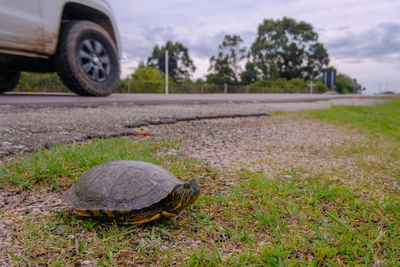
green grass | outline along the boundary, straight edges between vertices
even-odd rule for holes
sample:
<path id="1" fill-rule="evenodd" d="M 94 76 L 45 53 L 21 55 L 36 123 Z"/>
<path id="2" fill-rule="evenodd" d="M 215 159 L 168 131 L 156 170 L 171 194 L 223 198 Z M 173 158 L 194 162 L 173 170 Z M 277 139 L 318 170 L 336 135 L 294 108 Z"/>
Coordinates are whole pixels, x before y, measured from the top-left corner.
<path id="1" fill-rule="evenodd" d="M 322 110 L 315 110 L 304 112 L 307 118 L 312 118 L 330 122 L 336 124 L 349 126 L 362 132 L 366 132 L 375 136 L 376 137 L 380 137 L 389 138 L 400 142 L 400 98 L 390 98 L 386 104 L 380 104 L 372 106 L 335 106 L 330 109 L 321 111 Z"/>
<path id="2" fill-rule="evenodd" d="M 174 156 L 163 155 L 157 155 L 157 153 L 163 150 L 176 148 L 178 144 L 170 140 L 166 140 L 159 143 L 149 142 L 133 142 L 123 138 L 117 138 L 106 140 L 93 140 L 86 144 L 75 143 L 71 145 L 63 145 L 65 144 L 54 145 L 48 149 L 39 149 L 25 158 L 0 166 L 0 186 L 9 183 L 17 185 L 20 189 L 33 188 L 38 188 L 44 190 L 50 190 L 54 189 L 58 191 L 67 187 L 76 182 L 80 175 L 85 171 L 96 165 L 112 160 L 135 160 L 149 162 L 160 165 L 169 169 L 177 176 L 184 176 L 186 168 L 181 166 L 185 161 L 177 161 Z"/>
<path id="3" fill-rule="evenodd" d="M 245 170 L 234 174 L 239 181 L 236 185 L 232 185 L 222 198 L 212 193 L 211 187 L 203 184 L 203 194 L 183 218 L 145 225 L 126 227 L 90 219 L 82 219 L 72 215 L 67 211 L 55 211 L 53 215 L 41 217 L 28 214 L 18 223 L 16 237 L 22 244 L 23 257 L 14 256 L 17 261 L 34 265 L 49 263 L 54 266 L 90 260 L 101 266 L 114 266 L 118 264 L 156 264 L 167 265 L 178 263 L 184 266 L 235 266 L 252 265 L 291 266 L 328 265 L 337 266 L 339 262 L 346 265 L 371 264 L 378 261 L 384 266 L 391 266 L 397 262 L 400 256 L 400 212 L 398 195 L 389 194 L 382 200 L 377 200 L 375 196 L 381 194 L 375 190 L 370 191 L 368 195 L 357 194 L 343 182 L 320 177 L 283 179 L 266 178 L 262 173 L 256 173 Z M 369 188 L 368 184 L 357 184 L 357 190 Z M 198 244 L 198 248 L 189 249 L 188 243 Z M 208 176 L 215 178 L 208 172 Z"/>
<path id="4" fill-rule="evenodd" d="M 359 141 L 339 146 L 331 147 L 333 153 L 339 157 L 346 155 L 350 157 L 356 158 L 360 167 L 375 175 L 379 175 L 381 179 L 385 176 L 390 176 L 400 181 L 400 98 L 388 98 L 386 104 L 381 104 L 370 106 L 337 106 L 327 110 L 318 110 L 306 111 L 299 114 L 298 117 L 308 119 L 315 119 L 334 124 L 344 129 L 349 129 L 357 131 L 368 138 Z"/>
<path id="5" fill-rule="evenodd" d="M 20 244 L 20 255 L 8 254 L 20 265 L 41 265 L 62 266 L 89 261 L 101 266 L 152 265 L 215 266 L 374 266 L 400 266 L 400 181 L 399 130 L 400 99 L 391 99 L 388 104 L 365 107 L 336 107 L 330 110 L 311 111 L 295 115 L 297 119 L 318 119 L 339 125 L 351 135 L 355 128 L 367 136 L 365 140 L 328 148 L 337 159 L 354 159 L 357 169 L 322 169 L 319 173 L 306 168 L 287 171 L 291 178 L 269 177 L 263 173 L 248 170 L 225 172 L 219 172 L 196 160 L 174 156 L 163 152 L 175 149 L 182 144 L 169 140 L 158 142 L 135 142 L 125 138 L 105 140 L 94 140 L 86 144 L 56 145 L 47 150 L 41 148 L 27 157 L 1 167 L 1 182 L 3 186 L 24 190 L 63 191 L 73 184 L 82 173 L 93 166 L 109 160 L 123 159 L 142 160 L 161 165 L 183 180 L 198 178 L 201 184 L 202 193 L 197 201 L 176 219 L 129 227 L 74 216 L 68 211 L 53 211 L 50 216 L 36 215 L 28 213 L 17 216 L 1 208 L 0 215 L 12 220 L 16 242 Z"/>
<path id="6" fill-rule="evenodd" d="M 114 139 L 112 140 L 95 140 L 86 145 L 77 144 L 67 145 L 55 145 L 48 149 L 39 149 L 25 158 L 5 165 L 0 170 L 0 185 L 9 182 L 19 185 L 20 188 L 31 188 L 38 185 L 43 189 L 61 189 L 58 187 L 69 185 L 75 182 L 82 172 L 96 165 L 110 160 L 127 159 L 149 161 L 155 160 L 155 152 L 166 144 L 157 145 L 149 142 L 136 143 L 130 142 L 124 139 Z"/>
<path id="7" fill-rule="evenodd" d="M 241 174 L 242 182 L 233 188 L 230 197 L 230 205 L 224 209 L 223 213 L 228 224 L 236 220 L 236 224 L 224 228 L 224 232 L 231 237 L 228 242 L 232 244 L 241 244 L 244 248 L 244 252 L 239 254 L 233 253 L 223 261 L 219 255 L 225 244 L 214 243 L 192 252 L 187 263 L 189 266 L 204 263 L 214 266 L 222 265 L 226 266 L 231 265 L 239 266 L 243 264 L 280 266 L 337 265 L 338 261 L 347 265 L 354 265 L 362 263 L 370 265 L 374 259 L 379 259 L 382 264 L 390 265 L 397 262 L 400 256 L 400 251 L 398 247 L 400 240 L 399 234 L 400 228 L 397 212 L 388 211 L 385 206 L 385 201 L 376 201 L 373 196 L 375 191 L 368 197 L 354 195 L 348 187 L 343 183 L 322 178 L 311 178 L 307 179 L 297 178 L 289 180 L 271 179 L 259 173 L 253 173 L 246 170 Z M 392 195 L 386 201 L 392 203 L 398 203 L 398 196 Z"/>

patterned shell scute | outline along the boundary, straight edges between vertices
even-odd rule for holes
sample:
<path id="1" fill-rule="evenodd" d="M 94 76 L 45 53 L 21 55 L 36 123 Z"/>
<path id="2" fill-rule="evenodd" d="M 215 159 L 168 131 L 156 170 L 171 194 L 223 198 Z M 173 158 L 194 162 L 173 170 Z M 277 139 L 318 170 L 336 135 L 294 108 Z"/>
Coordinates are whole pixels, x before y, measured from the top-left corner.
<path id="1" fill-rule="evenodd" d="M 93 167 L 82 175 L 74 186 L 65 194 L 64 198 L 71 204 L 74 209 L 89 210 L 138 210 L 155 204 L 169 195 L 175 186 L 183 183 L 170 172 L 158 166 L 148 163 L 136 161 L 112 161 Z"/>

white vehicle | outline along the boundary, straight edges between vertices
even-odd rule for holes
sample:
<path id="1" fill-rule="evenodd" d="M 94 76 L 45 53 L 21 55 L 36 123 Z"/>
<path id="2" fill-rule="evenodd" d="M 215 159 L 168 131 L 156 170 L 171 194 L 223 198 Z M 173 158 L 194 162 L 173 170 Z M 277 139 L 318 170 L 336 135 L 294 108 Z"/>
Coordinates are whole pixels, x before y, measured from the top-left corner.
<path id="1" fill-rule="evenodd" d="M 119 62 L 121 47 L 120 38 L 113 12 L 109 3 L 105 0 L 0 0 L 0 93 L 10 91 L 17 85 L 21 71 L 38 72 L 57 72 L 64 84 L 72 91 L 80 95 L 91 96 L 106 96 L 119 86 L 120 66 Z"/>

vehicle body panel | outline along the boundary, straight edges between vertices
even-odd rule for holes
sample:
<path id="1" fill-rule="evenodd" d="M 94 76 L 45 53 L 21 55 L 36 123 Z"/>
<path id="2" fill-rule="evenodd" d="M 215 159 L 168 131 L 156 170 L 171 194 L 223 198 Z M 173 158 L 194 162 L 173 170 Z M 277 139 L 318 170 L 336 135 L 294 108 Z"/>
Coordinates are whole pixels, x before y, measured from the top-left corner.
<path id="1" fill-rule="evenodd" d="M 107 1 L 101 0 L 79 0 L 74 1 L 60 0 L 2 0 L 0 3 L 0 53 L 7 53 L 17 55 L 33 57 L 50 57 L 56 53 L 60 28 L 62 21 L 64 8 L 70 4 L 76 4 L 81 9 L 88 8 L 104 14 L 110 21 L 113 33 L 113 37 L 115 41 L 119 55 L 121 57 L 121 43 L 115 17 L 111 7 Z"/>
<path id="2" fill-rule="evenodd" d="M 44 49 L 42 42 L 43 38 L 43 34 L 41 10 L 41 0 L 2 0 L 0 6 L 0 47 L 2 50 L 9 49 L 9 50 L 24 51 L 32 53 L 42 53 Z"/>

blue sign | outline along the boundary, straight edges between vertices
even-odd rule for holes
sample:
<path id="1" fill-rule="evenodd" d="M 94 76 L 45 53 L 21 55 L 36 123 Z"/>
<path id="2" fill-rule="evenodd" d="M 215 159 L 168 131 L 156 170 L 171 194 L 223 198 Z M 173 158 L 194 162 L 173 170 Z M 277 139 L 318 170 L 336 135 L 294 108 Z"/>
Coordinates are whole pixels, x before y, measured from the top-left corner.
<path id="1" fill-rule="evenodd" d="M 168 74 L 172 74 L 172 73 L 177 67 L 177 60 L 174 58 L 170 56 L 169 55 L 168 62 Z M 165 56 L 166 56 L 165 54 L 159 58 L 158 61 L 158 66 L 161 72 L 165 73 L 166 71 L 165 60 Z"/>
<path id="2" fill-rule="evenodd" d="M 336 70 L 327 70 L 323 72 L 323 84 L 329 88 L 330 89 L 334 89 L 336 86 Z"/>

